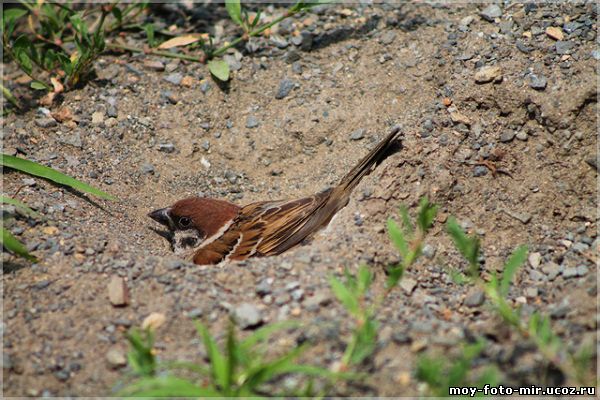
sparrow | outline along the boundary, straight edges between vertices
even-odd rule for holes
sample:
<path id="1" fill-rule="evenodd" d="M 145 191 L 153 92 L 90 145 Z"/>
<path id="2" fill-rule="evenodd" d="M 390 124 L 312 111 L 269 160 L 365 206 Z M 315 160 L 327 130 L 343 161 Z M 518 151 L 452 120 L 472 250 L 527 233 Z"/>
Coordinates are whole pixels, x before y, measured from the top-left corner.
<path id="1" fill-rule="evenodd" d="M 401 129 L 397 126 L 347 174 L 343 178 L 338 185 L 311 196 L 299 199 L 255 202 L 241 207 L 228 201 L 213 198 L 191 197 L 178 201 L 171 206 L 150 212 L 148 216 L 167 228 L 173 251 L 179 256 L 201 265 L 217 264 L 228 260 L 243 260 L 248 258 L 277 255 L 297 245 L 328 224 L 334 215 L 348 203 L 352 191 L 364 176 L 386 157 Z"/>

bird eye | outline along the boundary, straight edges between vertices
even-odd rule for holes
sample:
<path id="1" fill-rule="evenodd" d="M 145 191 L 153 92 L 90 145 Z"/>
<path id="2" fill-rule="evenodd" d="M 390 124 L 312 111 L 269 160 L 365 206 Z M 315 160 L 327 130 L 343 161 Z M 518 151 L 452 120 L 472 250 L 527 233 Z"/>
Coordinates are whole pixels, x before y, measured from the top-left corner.
<path id="1" fill-rule="evenodd" d="M 191 223 L 191 219 L 187 217 L 181 217 L 178 222 L 181 227 L 188 227 Z"/>

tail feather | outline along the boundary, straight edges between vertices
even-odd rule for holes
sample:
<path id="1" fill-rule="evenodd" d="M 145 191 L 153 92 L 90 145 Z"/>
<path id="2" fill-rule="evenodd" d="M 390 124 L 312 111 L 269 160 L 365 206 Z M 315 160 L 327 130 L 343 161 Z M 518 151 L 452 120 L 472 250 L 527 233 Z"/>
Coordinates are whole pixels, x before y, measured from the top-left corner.
<path id="1" fill-rule="evenodd" d="M 384 159 L 387 155 L 386 153 L 393 144 L 395 139 L 399 136 L 400 128 L 399 126 L 395 126 L 390 133 L 345 176 L 334 190 L 341 190 L 341 191 L 349 194 L 352 190 L 360 181 L 363 177 L 371 172 L 373 166 L 377 164 Z"/>

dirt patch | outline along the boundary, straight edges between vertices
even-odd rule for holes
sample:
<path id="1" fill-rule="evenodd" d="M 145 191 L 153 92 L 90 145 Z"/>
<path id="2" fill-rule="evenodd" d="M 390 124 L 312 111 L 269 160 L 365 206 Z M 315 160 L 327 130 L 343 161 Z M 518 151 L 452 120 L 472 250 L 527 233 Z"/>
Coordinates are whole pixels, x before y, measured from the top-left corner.
<path id="1" fill-rule="evenodd" d="M 376 273 L 378 291 L 384 279 L 383 268 L 398 258 L 385 233 L 385 220 L 403 203 L 413 210 L 423 195 L 440 205 L 441 218 L 435 223 L 426 257 L 405 276 L 415 283 L 413 289 L 393 292 L 378 316 L 380 333 L 367 385 L 340 387 L 340 395 L 418 395 L 419 385 L 411 374 L 420 351 L 435 350 L 450 352 L 468 335 L 484 335 L 492 341 L 484 357 L 501 365 L 504 381 L 512 384 L 563 383 L 560 378 L 538 376 L 542 362 L 513 335 L 504 333 L 486 304 L 464 305 L 473 288 L 452 282 L 446 267 L 466 268 L 444 232 L 443 216 L 455 215 L 466 229 L 481 236 L 487 274 L 497 269 L 517 245 L 526 244 L 540 259 L 522 267 L 508 297 L 521 300 L 525 316 L 536 310 L 551 314 L 554 329 L 571 349 L 597 336 L 597 170 L 585 161 L 597 158 L 597 84 L 596 5 L 513 4 L 501 10 L 502 15 L 490 22 L 479 14 L 485 6 L 436 6 L 409 4 L 394 6 L 361 6 L 342 12 L 339 5 L 293 20 L 312 42 L 280 48 L 261 38 L 257 54 L 244 53 L 240 69 L 223 89 L 215 85 L 204 66 L 163 59 L 169 73 L 143 67 L 147 56 L 105 55 L 97 63 L 98 78 L 83 88 L 65 94 L 62 106 L 69 108 L 79 121 L 73 126 L 40 127 L 41 109 L 3 119 L 3 150 L 47 164 L 119 197 L 118 203 L 92 200 L 37 179 L 33 185 L 16 172 L 4 171 L 4 193 L 17 197 L 49 216 L 44 222 L 29 222 L 7 209 L 5 223 L 43 261 L 32 266 L 3 253 L 4 395 L 95 396 L 109 394 L 124 374 L 104 360 L 108 350 L 127 351 L 123 332 L 153 312 L 164 312 L 168 321 L 159 331 L 157 348 L 161 358 L 197 360 L 203 353 L 190 317 L 206 319 L 213 332 L 221 332 L 231 309 L 246 301 L 260 309 L 264 322 L 299 318 L 303 326 L 285 333 L 287 339 L 312 341 L 306 360 L 328 367 L 339 360 L 353 323 L 336 301 L 307 306 L 315 295 L 333 298 L 327 283 L 329 275 L 365 263 Z M 396 123 L 405 131 L 404 149 L 392 155 L 356 188 L 348 206 L 313 240 L 280 256 L 212 267 L 196 266 L 176 260 L 145 214 L 189 195 L 215 196 L 239 203 L 306 196 L 335 183 Z M 114 274 L 126 278 L 131 304 L 117 308 L 109 302 L 107 285 Z M 547 25 L 562 27 L 569 45 L 554 40 L 544 32 Z M 476 72 L 483 66 L 498 67 L 488 83 L 476 83 Z M 294 88 L 281 99 L 276 99 L 282 79 L 293 81 Z M 191 88 L 181 84 L 173 74 L 191 77 Z M 4 64 L 6 77 L 17 77 L 14 65 Z M 264 281 L 270 282 L 268 295 L 255 289 Z M 312 25 L 300 26 L 304 18 L 312 18 Z M 292 296 L 289 287 L 303 291 Z"/>

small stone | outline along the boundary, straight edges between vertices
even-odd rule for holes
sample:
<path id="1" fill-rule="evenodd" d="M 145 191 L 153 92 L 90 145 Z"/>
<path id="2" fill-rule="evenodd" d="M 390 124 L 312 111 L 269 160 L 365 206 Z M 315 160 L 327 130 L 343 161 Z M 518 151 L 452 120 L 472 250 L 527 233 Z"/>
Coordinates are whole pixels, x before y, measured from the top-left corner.
<path id="1" fill-rule="evenodd" d="M 150 314 L 142 321 L 141 328 L 145 330 L 156 330 L 165 323 L 166 319 L 165 315 L 161 313 L 154 312 Z"/>
<path id="2" fill-rule="evenodd" d="M 169 73 L 173 72 L 178 68 L 180 61 L 179 59 L 176 59 L 166 64 L 165 69 L 166 72 Z"/>
<path id="3" fill-rule="evenodd" d="M 296 35 L 298 36 L 293 36 L 291 39 L 291 43 L 296 46 L 300 46 L 301 45 L 303 40 L 303 36 L 301 35 Z"/>
<path id="4" fill-rule="evenodd" d="M 582 265 L 577 267 L 576 266 L 577 271 L 577 275 L 580 276 L 585 276 L 589 271 L 587 267 L 588 266 Z"/>
<path id="5" fill-rule="evenodd" d="M 35 124 L 39 127 L 43 128 L 47 128 L 54 127 L 58 125 L 56 120 L 52 118 L 48 117 L 44 118 L 38 118 L 34 120 Z"/>
<path id="6" fill-rule="evenodd" d="M 282 99 L 286 97 L 291 91 L 295 86 L 295 82 L 286 78 L 285 78 L 280 81 L 278 90 L 275 97 L 277 99 Z"/>
<path id="7" fill-rule="evenodd" d="M 232 313 L 233 318 L 241 329 L 246 329 L 255 327 L 262 323 L 262 316 L 260 311 L 255 305 L 248 303 L 243 303 L 235 308 Z"/>
<path id="8" fill-rule="evenodd" d="M 240 61 L 236 59 L 236 57 L 232 55 L 228 54 L 223 57 L 223 59 L 228 65 L 231 71 L 237 71 L 241 69 L 242 65 Z"/>
<path id="9" fill-rule="evenodd" d="M 536 90 L 543 90 L 546 88 L 547 84 L 547 80 L 544 76 L 540 75 L 532 74 L 530 76 L 530 87 Z"/>
<path id="10" fill-rule="evenodd" d="M 562 273 L 563 278 L 567 279 L 570 278 L 578 276 L 578 273 L 577 268 L 573 267 L 568 267 L 570 268 L 566 268 Z"/>
<path id="11" fill-rule="evenodd" d="M 103 123 L 104 121 L 104 112 L 102 111 L 97 111 L 92 114 L 92 116 L 91 123 L 94 125 L 99 125 Z"/>
<path id="12" fill-rule="evenodd" d="M 202 82 L 200 86 L 200 89 L 203 94 L 205 94 L 210 90 L 211 86 L 208 82 Z"/>
<path id="13" fill-rule="evenodd" d="M 317 310 L 320 306 L 324 306 L 330 304 L 332 300 L 331 296 L 328 291 L 322 290 L 316 292 L 312 296 L 308 297 L 304 300 L 303 304 L 309 311 L 313 311 Z"/>
<path id="14" fill-rule="evenodd" d="M 545 33 L 551 38 L 560 41 L 564 40 L 564 34 L 561 28 L 557 27 L 554 27 L 550 26 L 552 27 L 547 27 Z"/>
<path id="15" fill-rule="evenodd" d="M 143 66 L 147 69 L 153 70 L 156 71 L 164 71 L 165 67 L 164 63 L 160 61 L 156 60 L 146 60 L 143 64 Z"/>
<path id="16" fill-rule="evenodd" d="M 116 107 L 111 105 L 108 109 L 107 112 L 107 116 L 111 118 L 117 118 L 118 116 L 118 111 Z"/>
<path id="17" fill-rule="evenodd" d="M 514 131 L 507 130 L 503 132 L 500 137 L 500 142 L 507 143 L 507 142 L 511 142 L 515 136 L 515 135 Z"/>
<path id="18" fill-rule="evenodd" d="M 154 166 L 152 164 L 148 163 L 143 163 L 140 169 L 142 173 L 147 174 L 153 174 L 155 170 Z"/>
<path id="19" fill-rule="evenodd" d="M 257 295 L 261 296 L 261 297 L 272 293 L 271 286 L 269 280 L 270 279 L 264 279 L 256 286 L 255 291 Z"/>
<path id="20" fill-rule="evenodd" d="M 184 76 L 181 81 L 181 85 L 187 87 L 192 87 L 196 81 L 192 76 Z"/>
<path id="21" fill-rule="evenodd" d="M 411 295 L 417 285 L 417 281 L 411 278 L 402 278 L 399 284 L 400 286 L 404 291 L 407 295 Z"/>
<path id="22" fill-rule="evenodd" d="M 600 60 L 600 50 L 598 49 L 593 49 L 590 54 L 592 58 L 594 58 L 596 60 Z"/>
<path id="23" fill-rule="evenodd" d="M 170 143 L 164 143 L 158 145 L 158 150 L 162 152 L 168 153 L 172 153 L 175 151 L 175 147 L 174 144 Z"/>
<path id="24" fill-rule="evenodd" d="M 473 176 L 475 177 L 479 177 L 487 175 L 488 171 L 487 167 L 480 165 L 476 166 L 475 166 L 473 170 Z"/>
<path id="25" fill-rule="evenodd" d="M 32 178 L 26 178 L 22 179 L 22 184 L 26 186 L 35 186 L 36 184 L 36 180 Z"/>
<path id="26" fill-rule="evenodd" d="M 187 317 L 191 319 L 197 319 L 201 317 L 204 313 L 204 312 L 202 308 L 195 308 L 187 313 Z"/>
<path id="27" fill-rule="evenodd" d="M 473 22 L 474 18 L 473 16 L 466 16 L 460 20 L 459 25 L 462 26 L 467 27 Z"/>
<path id="28" fill-rule="evenodd" d="M 256 117 L 252 116 L 248 116 L 246 120 L 246 128 L 253 129 L 251 128 L 255 128 L 259 126 L 259 122 Z"/>
<path id="29" fill-rule="evenodd" d="M 108 287 L 108 295 L 110 303 L 114 306 L 126 306 L 129 302 L 129 295 L 127 286 L 123 278 L 116 275 L 113 275 L 110 280 Z"/>
<path id="30" fill-rule="evenodd" d="M 108 363 L 111 368 L 115 369 L 123 367 L 127 364 L 127 360 L 124 353 L 120 349 L 116 347 L 111 347 L 106 354 L 106 359 Z"/>
<path id="31" fill-rule="evenodd" d="M 542 272 L 547 276 L 550 281 L 554 280 L 558 275 L 560 272 L 560 266 L 557 264 L 553 262 L 549 262 L 542 267 Z"/>
<path id="32" fill-rule="evenodd" d="M 493 81 L 497 81 L 501 79 L 502 71 L 500 67 L 496 66 L 486 66 L 478 70 L 475 74 L 475 79 L 476 83 L 487 83 Z"/>
<path id="33" fill-rule="evenodd" d="M 363 128 L 359 128 L 350 134 L 350 139 L 353 140 L 360 140 L 364 138 L 364 135 L 366 130 Z"/>
<path id="34" fill-rule="evenodd" d="M 180 73 L 172 73 L 163 78 L 165 79 L 164 80 L 175 85 L 180 85 L 181 82 L 183 78 L 183 75 Z"/>
<path id="35" fill-rule="evenodd" d="M 533 252 L 535 253 L 531 253 L 528 257 L 529 264 L 533 267 L 531 268 L 537 269 L 539 268 L 542 256 L 541 255 L 539 252 Z"/>
<path id="36" fill-rule="evenodd" d="M 288 47 L 289 46 L 289 42 L 283 37 L 279 35 L 275 34 L 270 37 L 270 41 L 278 48 L 280 49 L 284 49 Z"/>
<path id="37" fill-rule="evenodd" d="M 480 16 L 484 19 L 490 22 L 494 22 L 495 19 L 502 16 L 502 11 L 498 5 L 494 4 L 492 4 L 485 8 L 480 12 Z"/>
<path id="38" fill-rule="evenodd" d="M 387 31 L 381 36 L 380 40 L 382 44 L 387 45 L 391 44 L 394 40 L 396 36 L 396 33 L 393 31 Z"/>
<path id="39" fill-rule="evenodd" d="M 525 289 L 525 296 L 528 298 L 533 298 L 537 297 L 538 293 L 538 289 L 535 287 L 529 287 Z"/>
<path id="40" fill-rule="evenodd" d="M 527 141 L 528 137 L 527 133 L 524 131 L 520 131 L 516 134 L 516 138 L 519 140 L 523 141 Z"/>
<path id="41" fill-rule="evenodd" d="M 575 43 L 571 41 L 557 41 L 555 44 L 556 53 L 560 55 L 567 54 L 569 54 L 574 46 L 575 46 Z"/>
<path id="42" fill-rule="evenodd" d="M 485 299 L 485 295 L 483 291 L 476 289 L 470 291 L 465 298 L 463 302 L 464 305 L 468 307 L 477 307 L 483 304 L 483 303 Z"/>
<path id="43" fill-rule="evenodd" d="M 471 121 L 467 116 L 463 114 L 458 111 L 451 111 L 450 113 L 450 117 L 453 123 L 457 124 L 461 124 L 461 123 L 469 126 L 471 125 Z"/>

